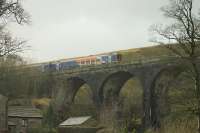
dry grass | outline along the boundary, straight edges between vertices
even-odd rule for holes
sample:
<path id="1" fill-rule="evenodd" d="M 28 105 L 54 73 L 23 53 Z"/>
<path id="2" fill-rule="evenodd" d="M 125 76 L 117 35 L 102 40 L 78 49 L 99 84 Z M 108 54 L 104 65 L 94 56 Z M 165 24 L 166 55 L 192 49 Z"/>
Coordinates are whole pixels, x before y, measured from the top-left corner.
<path id="1" fill-rule="evenodd" d="M 34 105 L 36 107 L 41 107 L 42 108 L 49 107 L 49 106 L 51 99 L 47 98 L 43 98 L 39 99 L 33 99 L 32 101 L 32 105 Z"/>
<path id="2" fill-rule="evenodd" d="M 185 120 L 183 121 L 179 120 L 175 120 L 177 121 L 168 122 L 168 123 L 166 122 L 161 129 L 156 131 L 151 129 L 148 130 L 144 133 L 197 133 L 197 121 L 193 120 Z"/>
<path id="3" fill-rule="evenodd" d="M 132 49 L 119 51 L 120 54 L 122 54 L 122 62 L 128 62 L 134 60 L 142 60 L 148 58 L 157 57 L 168 56 L 173 55 L 173 53 L 169 50 L 163 46 L 157 45 L 158 46 L 147 47 L 135 49 Z"/>

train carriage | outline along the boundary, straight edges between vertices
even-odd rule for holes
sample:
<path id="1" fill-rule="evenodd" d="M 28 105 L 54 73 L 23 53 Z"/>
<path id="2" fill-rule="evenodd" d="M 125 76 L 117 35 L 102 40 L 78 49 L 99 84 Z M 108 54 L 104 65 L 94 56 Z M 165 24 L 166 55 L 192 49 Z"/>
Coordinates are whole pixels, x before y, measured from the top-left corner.
<path id="1" fill-rule="evenodd" d="M 43 71 L 54 71 L 58 70 L 57 64 L 52 63 L 48 63 L 48 64 L 43 65 Z"/>
<path id="2" fill-rule="evenodd" d="M 112 53 L 102 54 L 96 55 L 92 55 L 84 57 L 73 58 L 65 60 L 62 60 L 51 63 L 47 63 L 43 65 L 43 70 L 45 71 L 49 70 L 54 71 L 60 71 L 73 68 L 82 67 L 80 66 L 97 65 L 102 64 L 115 63 L 120 62 L 122 58 L 122 55 L 116 52 Z"/>
<path id="3" fill-rule="evenodd" d="M 91 56 L 84 57 L 76 58 L 77 63 L 81 66 L 86 65 L 93 65 L 97 64 L 97 59 L 95 55 L 89 55 Z"/>
<path id="4" fill-rule="evenodd" d="M 59 63 L 59 70 L 63 70 L 72 68 L 80 66 L 79 65 L 75 60 L 72 60 L 68 61 Z"/>

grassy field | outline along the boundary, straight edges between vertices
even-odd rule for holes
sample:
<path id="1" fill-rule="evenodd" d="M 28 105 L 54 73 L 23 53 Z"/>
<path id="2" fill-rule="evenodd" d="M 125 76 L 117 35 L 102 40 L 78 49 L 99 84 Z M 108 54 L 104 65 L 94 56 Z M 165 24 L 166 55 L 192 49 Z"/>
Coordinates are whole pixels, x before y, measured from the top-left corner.
<path id="1" fill-rule="evenodd" d="M 159 58 L 163 56 L 170 56 L 174 55 L 171 51 L 166 48 L 164 47 L 166 46 L 156 45 L 158 46 L 147 47 L 141 48 L 131 49 L 119 51 L 120 54 L 122 54 L 122 61 L 124 62 L 128 62 L 132 60 L 136 60 L 152 58 L 154 57 Z"/>

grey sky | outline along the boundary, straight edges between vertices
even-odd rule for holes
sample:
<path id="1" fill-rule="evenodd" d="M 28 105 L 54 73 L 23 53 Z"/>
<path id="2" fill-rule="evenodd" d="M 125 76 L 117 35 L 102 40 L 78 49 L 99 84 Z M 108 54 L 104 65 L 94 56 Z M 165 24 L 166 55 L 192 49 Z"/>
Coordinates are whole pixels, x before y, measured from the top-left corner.
<path id="1" fill-rule="evenodd" d="M 31 51 L 24 53 L 24 56 L 34 59 L 34 61 L 44 61 L 78 56 L 94 54 L 109 51 L 139 47 L 151 45 L 148 42 L 150 36 L 148 30 L 149 26 L 155 23 L 164 21 L 160 11 L 160 7 L 166 4 L 168 0 L 24 0 L 24 7 L 32 15 L 32 24 L 28 26 L 22 26 L 10 25 L 10 28 L 16 36 L 26 39 L 31 47 Z"/>

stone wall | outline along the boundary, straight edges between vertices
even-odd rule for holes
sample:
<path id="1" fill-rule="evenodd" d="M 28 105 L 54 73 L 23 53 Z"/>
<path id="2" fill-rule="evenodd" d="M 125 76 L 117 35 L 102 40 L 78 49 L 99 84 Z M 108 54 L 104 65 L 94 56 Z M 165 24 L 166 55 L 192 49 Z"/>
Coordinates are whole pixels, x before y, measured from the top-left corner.
<path id="1" fill-rule="evenodd" d="M 62 127 L 58 128 L 58 133 L 97 133 L 95 132 L 99 131 L 100 128 L 90 127 L 86 127 L 88 128 L 84 127 L 70 127 L 66 128 L 68 127 L 64 128 L 64 127 L 61 128 Z"/>
<path id="2" fill-rule="evenodd" d="M 16 124 L 14 128 L 15 130 L 12 132 L 10 133 L 22 133 L 26 132 L 26 130 L 30 129 L 28 128 L 32 129 L 36 128 L 41 127 L 42 123 L 42 119 L 40 118 L 26 118 L 12 117 L 8 117 L 9 122 L 11 122 L 15 124 Z M 23 120 L 25 124 L 26 122 L 26 125 L 21 125 L 23 124 Z M 9 127 L 11 127 L 10 125 Z"/>

